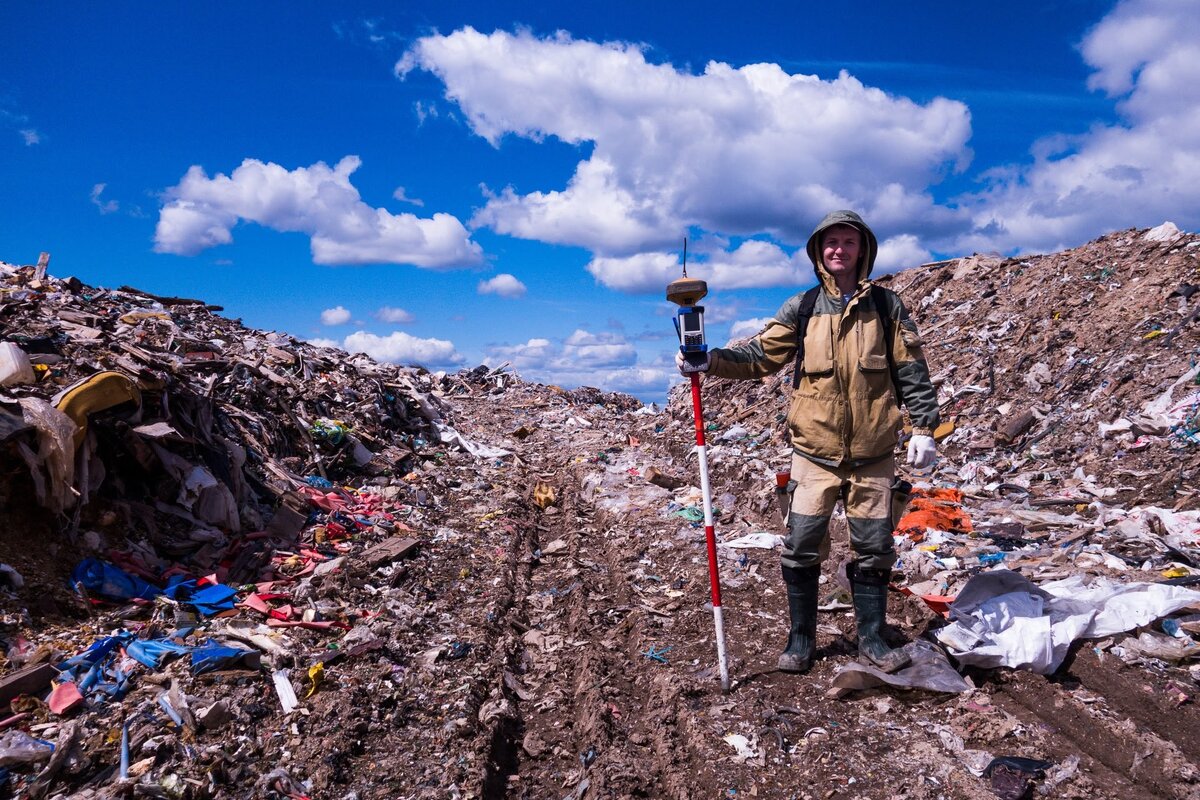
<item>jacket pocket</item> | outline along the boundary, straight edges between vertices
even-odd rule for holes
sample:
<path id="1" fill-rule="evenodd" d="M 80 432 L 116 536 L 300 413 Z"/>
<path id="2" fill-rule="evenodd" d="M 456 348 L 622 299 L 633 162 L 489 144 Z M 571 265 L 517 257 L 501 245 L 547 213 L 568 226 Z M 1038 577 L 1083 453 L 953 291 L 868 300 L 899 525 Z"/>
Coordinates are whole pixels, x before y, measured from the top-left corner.
<path id="1" fill-rule="evenodd" d="M 815 318 L 809 325 L 805 338 L 805 348 L 803 364 L 803 373 L 812 376 L 824 376 L 831 375 L 834 370 L 834 362 L 832 348 L 828 328 L 828 323 L 819 322 Z"/>
<path id="2" fill-rule="evenodd" d="M 859 359 L 859 370 L 864 373 L 885 373 L 889 370 L 887 357 L 882 354 L 865 353 L 861 355 Z"/>
<path id="3" fill-rule="evenodd" d="M 801 388 L 793 391 L 787 419 L 793 446 L 806 453 L 824 459 L 841 459 L 843 449 L 840 436 L 844 421 L 845 408 L 842 400 L 836 396 L 814 391 L 802 384 Z"/>

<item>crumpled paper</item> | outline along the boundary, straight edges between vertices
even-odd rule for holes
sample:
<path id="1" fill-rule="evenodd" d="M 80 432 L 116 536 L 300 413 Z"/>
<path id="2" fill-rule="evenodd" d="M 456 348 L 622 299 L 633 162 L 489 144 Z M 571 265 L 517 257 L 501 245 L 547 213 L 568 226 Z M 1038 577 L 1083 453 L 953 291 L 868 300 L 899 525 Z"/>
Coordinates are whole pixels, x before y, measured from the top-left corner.
<path id="1" fill-rule="evenodd" d="M 937 638 L 960 663 L 988 668 L 1003 667 L 1026 669 L 1039 674 L 1052 674 L 1061 664 L 1072 642 L 1082 638 L 1097 638 L 1132 630 L 1180 609 L 1200 603 L 1200 592 L 1181 587 L 1149 583 L 1120 584 L 1098 577 L 1086 586 L 1081 575 L 1037 586 L 1011 570 L 994 570 L 973 576 L 950 608 L 952 624 L 936 632 Z"/>

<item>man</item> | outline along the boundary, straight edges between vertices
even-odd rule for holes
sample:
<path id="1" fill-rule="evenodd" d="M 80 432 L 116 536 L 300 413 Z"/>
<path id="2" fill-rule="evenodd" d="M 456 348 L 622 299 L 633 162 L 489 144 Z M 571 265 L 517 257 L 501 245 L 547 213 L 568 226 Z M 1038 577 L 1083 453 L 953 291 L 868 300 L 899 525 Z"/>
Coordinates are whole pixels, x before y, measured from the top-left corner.
<path id="1" fill-rule="evenodd" d="M 891 498 L 895 469 L 894 454 L 901 418 L 898 406 L 903 402 L 914 424 L 907 461 L 919 469 L 931 465 L 936 454 L 932 432 L 938 423 L 938 406 L 916 326 L 896 293 L 874 286 L 868 281 L 877 253 L 877 238 L 857 213 L 837 210 L 824 217 L 806 244 L 821 288 L 806 307 L 803 292 L 787 300 L 768 324 L 746 345 L 711 350 L 705 363 L 694 367 L 677 357 L 682 372 L 701 371 L 722 378 L 759 379 L 796 362 L 797 373 L 787 419 L 793 447 L 792 477 L 798 484 L 792 498 L 781 567 L 788 594 L 790 629 L 787 647 L 778 660 L 779 670 L 802 673 L 811 666 L 815 645 L 818 586 L 821 562 L 828 556 L 828 522 L 838 498 L 844 501 L 855 558 L 849 566 L 860 655 L 888 673 L 907 665 L 907 655 L 889 647 L 881 636 L 891 571 L 896 558 L 892 539 Z"/>

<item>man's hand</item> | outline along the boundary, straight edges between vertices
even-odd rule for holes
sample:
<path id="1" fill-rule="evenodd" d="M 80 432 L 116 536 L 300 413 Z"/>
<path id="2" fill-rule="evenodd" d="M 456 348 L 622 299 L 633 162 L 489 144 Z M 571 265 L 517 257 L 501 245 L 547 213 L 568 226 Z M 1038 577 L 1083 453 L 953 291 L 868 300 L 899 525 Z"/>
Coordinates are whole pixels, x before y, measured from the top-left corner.
<path id="1" fill-rule="evenodd" d="M 920 434 L 913 434 L 910 438 L 907 455 L 907 463 L 911 465 L 916 469 L 924 469 L 932 465 L 936 457 L 936 444 L 932 436 Z"/>
<path id="2" fill-rule="evenodd" d="M 677 366 L 681 374 L 686 375 L 693 373 L 707 372 L 709 365 L 709 355 L 707 352 L 703 353 L 703 361 L 698 364 L 692 364 L 685 358 L 683 352 L 677 352 L 675 358 Z"/>

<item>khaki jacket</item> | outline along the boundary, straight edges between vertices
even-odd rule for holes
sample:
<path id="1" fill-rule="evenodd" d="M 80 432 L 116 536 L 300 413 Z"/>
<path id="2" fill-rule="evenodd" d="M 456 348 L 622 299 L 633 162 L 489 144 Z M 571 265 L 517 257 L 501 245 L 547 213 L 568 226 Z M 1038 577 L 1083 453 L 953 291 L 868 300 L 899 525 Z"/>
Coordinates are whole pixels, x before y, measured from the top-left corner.
<path id="1" fill-rule="evenodd" d="M 880 315 L 875 309 L 868 279 L 877 251 L 875 236 L 855 213 L 837 211 L 826 218 L 810 238 L 808 251 L 824 290 L 819 295 L 805 335 L 804 358 L 799 386 L 793 390 L 787 418 L 793 446 L 798 454 L 832 466 L 865 464 L 893 453 L 901 421 L 896 394 L 910 413 L 915 431 L 929 434 L 938 423 L 938 405 L 916 326 L 897 294 L 885 289 L 888 305 L 883 314 L 893 328 L 892 360 L 898 370 L 895 385 L 890 372 Z M 779 371 L 795 361 L 801 292 L 785 302 L 773 318 L 747 345 L 711 350 L 709 374 L 721 378 L 758 379 Z M 843 308 L 842 297 L 820 261 L 819 240 L 822 230 L 838 223 L 859 227 L 865 244 L 858 286 Z"/>

